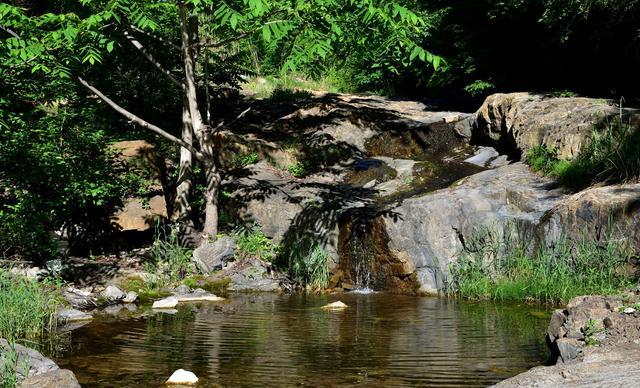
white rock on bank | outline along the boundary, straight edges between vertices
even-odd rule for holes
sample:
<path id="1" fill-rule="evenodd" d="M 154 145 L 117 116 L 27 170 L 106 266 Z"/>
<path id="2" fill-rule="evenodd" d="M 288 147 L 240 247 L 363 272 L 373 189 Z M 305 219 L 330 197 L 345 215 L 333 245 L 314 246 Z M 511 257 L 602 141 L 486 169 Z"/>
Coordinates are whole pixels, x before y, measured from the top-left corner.
<path id="1" fill-rule="evenodd" d="M 177 306 L 178 302 L 178 300 L 175 296 L 171 296 L 154 302 L 152 306 L 153 309 L 171 309 Z"/>
<path id="2" fill-rule="evenodd" d="M 632 314 L 636 312 L 636 309 L 631 307 L 627 307 L 629 308 L 625 308 L 623 312 L 626 314 Z"/>
<path id="3" fill-rule="evenodd" d="M 195 385 L 199 380 L 197 376 L 193 372 L 187 371 L 183 369 L 179 369 L 174 372 L 169 378 L 166 382 L 166 384 L 171 385 Z"/>
<path id="4" fill-rule="evenodd" d="M 207 292 L 203 290 L 197 290 L 190 293 L 178 293 L 174 295 L 177 298 L 178 302 L 190 302 L 209 301 L 213 301 L 213 302 L 225 300 L 225 298 L 219 297 L 211 293 Z"/>
<path id="5" fill-rule="evenodd" d="M 349 306 L 344 303 L 340 301 L 335 302 L 331 303 L 330 303 L 322 307 L 322 309 L 329 310 L 341 310 L 346 308 Z"/>

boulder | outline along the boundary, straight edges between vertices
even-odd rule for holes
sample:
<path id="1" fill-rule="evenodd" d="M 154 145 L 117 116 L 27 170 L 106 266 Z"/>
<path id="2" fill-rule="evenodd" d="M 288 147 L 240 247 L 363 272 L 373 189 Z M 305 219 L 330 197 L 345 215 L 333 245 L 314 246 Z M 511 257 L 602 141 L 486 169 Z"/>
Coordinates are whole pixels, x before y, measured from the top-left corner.
<path id="1" fill-rule="evenodd" d="M 118 303 L 126 298 L 127 294 L 115 286 L 111 285 L 107 286 L 105 290 L 101 292 L 101 296 L 105 299 L 106 302 L 110 304 L 114 303 Z"/>
<path id="2" fill-rule="evenodd" d="M 79 388 L 81 387 L 74 374 L 69 370 L 61 369 L 51 371 L 36 375 L 25 380 L 20 384 L 20 388 Z"/>
<path id="3" fill-rule="evenodd" d="M 540 145 L 557 148 L 559 159 L 570 159 L 576 156 L 596 125 L 620 114 L 620 109 L 609 100 L 575 97 L 549 97 L 525 93 L 493 94 L 487 98 L 477 113 L 474 136 L 491 140 L 503 145 L 525 151 L 532 147 Z M 623 109 L 623 116 L 634 117 L 634 121 L 638 122 L 637 113 L 630 109 Z"/>
<path id="4" fill-rule="evenodd" d="M 57 364 L 34 349 L 28 348 L 19 344 L 15 344 L 11 345 L 8 341 L 0 338 L 0 371 L 9 368 L 14 368 L 19 382 L 27 378 L 47 373 L 59 369 Z M 15 363 L 8 364 L 9 360 L 15 360 Z M 11 354 L 15 352 L 15 355 Z"/>
<path id="5" fill-rule="evenodd" d="M 198 380 L 199 380 L 197 376 L 192 372 L 182 369 L 178 369 L 172 374 L 166 382 L 167 385 L 193 385 L 197 384 Z"/>
<path id="6" fill-rule="evenodd" d="M 218 238 L 212 242 L 205 242 L 193 251 L 192 260 L 200 271 L 204 274 L 209 274 L 220 269 L 233 259 L 236 247 L 236 242 L 230 237 L 224 236 Z"/>
<path id="7" fill-rule="evenodd" d="M 175 296 L 171 296 L 154 302 L 152 306 L 153 309 L 172 309 L 177 306 L 179 302 L 177 298 Z"/>

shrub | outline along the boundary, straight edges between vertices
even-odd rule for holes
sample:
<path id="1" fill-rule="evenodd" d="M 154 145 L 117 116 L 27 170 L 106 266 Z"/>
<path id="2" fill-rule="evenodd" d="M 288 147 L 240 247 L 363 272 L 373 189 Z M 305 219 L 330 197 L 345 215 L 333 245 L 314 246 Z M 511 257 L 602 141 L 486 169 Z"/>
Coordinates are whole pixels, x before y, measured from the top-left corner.
<path id="1" fill-rule="evenodd" d="M 552 248 L 545 247 L 530 253 L 523 244 L 511 242 L 508 238 L 505 242 L 500 242 L 494 233 L 484 231 L 474 237 L 469 249 L 450 267 L 451 279 L 449 286 L 449 291 L 460 296 L 470 298 L 502 300 L 526 300 L 531 299 L 545 302 L 558 303 L 579 295 L 598 294 L 616 294 L 631 285 L 631 279 L 625 274 L 623 266 L 632 258 L 624 251 L 619 241 L 609 239 L 599 242 L 585 236 L 578 240 L 562 239 Z"/>
<path id="2" fill-rule="evenodd" d="M 302 244 L 298 247 L 294 248 L 284 257 L 288 272 L 295 281 L 305 286 L 309 285 L 314 288 L 325 288 L 329 280 L 329 270 L 328 266 L 329 256 L 325 250 L 320 245 L 314 244 L 305 249 L 306 244 Z"/>
<path id="3" fill-rule="evenodd" d="M 277 247 L 256 225 L 248 228 L 239 228 L 233 233 L 239 250 L 242 254 L 259 258 L 264 261 L 271 262 L 275 257 L 277 253 Z"/>

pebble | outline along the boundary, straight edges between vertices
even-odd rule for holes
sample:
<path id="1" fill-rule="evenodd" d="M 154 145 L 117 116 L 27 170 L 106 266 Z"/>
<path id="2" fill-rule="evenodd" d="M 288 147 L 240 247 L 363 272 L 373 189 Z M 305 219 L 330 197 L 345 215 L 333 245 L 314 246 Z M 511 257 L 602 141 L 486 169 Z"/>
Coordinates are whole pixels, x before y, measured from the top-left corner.
<path id="1" fill-rule="evenodd" d="M 172 374 L 166 382 L 166 384 L 171 385 L 196 385 L 199 379 L 193 372 L 187 371 L 183 369 L 178 369 Z"/>
<path id="2" fill-rule="evenodd" d="M 623 312 L 626 314 L 632 314 L 636 312 L 636 310 L 635 309 L 631 307 L 626 307 L 628 308 L 625 308 Z"/>

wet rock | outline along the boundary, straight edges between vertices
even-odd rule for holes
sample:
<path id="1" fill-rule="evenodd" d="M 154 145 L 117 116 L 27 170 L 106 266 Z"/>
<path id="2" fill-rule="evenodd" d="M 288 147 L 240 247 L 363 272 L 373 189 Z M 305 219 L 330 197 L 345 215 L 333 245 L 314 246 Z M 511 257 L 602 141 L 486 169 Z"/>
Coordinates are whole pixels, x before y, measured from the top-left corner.
<path id="1" fill-rule="evenodd" d="M 134 291 L 130 291 L 126 293 L 126 295 L 122 301 L 123 303 L 127 304 L 131 304 L 137 302 L 139 295 Z"/>
<path id="2" fill-rule="evenodd" d="M 166 384 L 171 385 L 196 385 L 199 379 L 193 372 L 187 371 L 183 369 L 178 369 L 172 374 L 166 382 Z"/>
<path id="3" fill-rule="evenodd" d="M 203 274 L 209 274 L 222 268 L 234 257 L 236 246 L 236 242 L 230 237 L 225 236 L 218 238 L 213 242 L 205 242 L 193 251 L 193 255 L 192 260 Z"/>
<path id="4" fill-rule="evenodd" d="M 101 292 L 101 296 L 105 299 L 107 303 L 117 303 L 125 299 L 127 295 L 126 293 L 125 293 L 117 287 L 112 285 L 111 285 L 105 288 L 105 290 Z"/>
<path id="5" fill-rule="evenodd" d="M 153 309 L 172 309 L 177 306 L 179 302 L 177 298 L 175 296 L 171 296 L 154 302 L 152 306 Z"/>
<path id="6" fill-rule="evenodd" d="M 619 114 L 620 110 L 611 101 L 596 99 L 575 97 L 567 98 L 552 98 L 526 93 L 511 93 L 509 94 L 495 94 L 488 97 L 477 113 L 475 135 L 488 138 L 502 144 L 508 144 L 525 152 L 530 148 L 542 144 L 550 148 L 555 147 L 558 151 L 558 157 L 562 159 L 570 159 L 576 156 L 587 139 L 595 125 L 612 117 Z M 624 109 L 622 113 L 628 117 L 635 113 L 631 110 Z"/>
<path id="7" fill-rule="evenodd" d="M 175 293 L 178 294 L 187 294 L 191 292 L 191 288 L 188 286 L 184 284 L 182 284 L 177 287 L 176 286 Z"/>
<path id="8" fill-rule="evenodd" d="M 324 306 L 322 306 L 322 309 L 327 310 L 341 310 L 346 308 L 349 306 L 344 303 L 340 301 L 336 301 L 328 304 Z"/>
<path id="9" fill-rule="evenodd" d="M 57 364 L 34 349 L 28 348 L 19 344 L 10 345 L 8 341 L 0 338 L 0 370 L 4 370 L 4 364 L 15 357 L 16 362 L 9 367 L 15 367 L 16 374 L 19 381 L 31 377 L 60 369 Z M 11 355 L 15 352 L 15 356 Z"/>
<path id="10" fill-rule="evenodd" d="M 20 388 L 79 388 L 81 387 L 74 374 L 69 370 L 63 369 L 60 369 L 36 375 L 25 380 L 20 384 Z"/>
<path id="11" fill-rule="evenodd" d="M 75 309 L 63 309 L 58 311 L 57 311 L 56 315 L 59 322 L 64 323 L 92 320 L 94 318 L 91 314 Z"/>

